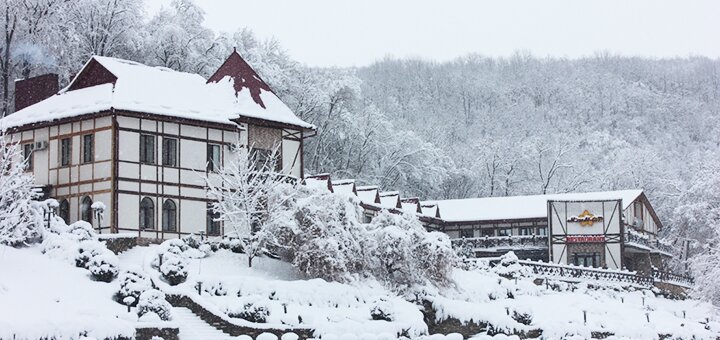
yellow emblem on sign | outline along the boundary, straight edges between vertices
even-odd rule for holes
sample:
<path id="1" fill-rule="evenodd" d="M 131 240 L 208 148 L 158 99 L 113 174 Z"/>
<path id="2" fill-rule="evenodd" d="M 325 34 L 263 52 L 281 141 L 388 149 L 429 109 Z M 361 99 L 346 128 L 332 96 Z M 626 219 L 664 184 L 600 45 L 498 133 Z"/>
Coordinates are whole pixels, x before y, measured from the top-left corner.
<path id="1" fill-rule="evenodd" d="M 584 210 L 580 215 L 576 216 L 572 216 L 568 218 L 568 222 L 576 222 L 580 223 L 581 226 L 591 226 L 596 222 L 600 222 L 603 220 L 603 216 L 599 215 L 594 215 L 587 210 Z"/>

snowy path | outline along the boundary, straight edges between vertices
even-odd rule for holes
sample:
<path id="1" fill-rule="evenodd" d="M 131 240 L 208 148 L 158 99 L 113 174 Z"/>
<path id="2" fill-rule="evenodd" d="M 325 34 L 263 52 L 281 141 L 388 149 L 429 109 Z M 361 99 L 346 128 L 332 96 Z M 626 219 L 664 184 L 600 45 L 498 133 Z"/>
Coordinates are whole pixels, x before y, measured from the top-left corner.
<path id="1" fill-rule="evenodd" d="M 181 340 L 202 340 L 231 339 L 231 336 L 207 324 L 187 308 L 178 307 L 172 309 L 173 321 L 180 327 L 179 338 Z"/>

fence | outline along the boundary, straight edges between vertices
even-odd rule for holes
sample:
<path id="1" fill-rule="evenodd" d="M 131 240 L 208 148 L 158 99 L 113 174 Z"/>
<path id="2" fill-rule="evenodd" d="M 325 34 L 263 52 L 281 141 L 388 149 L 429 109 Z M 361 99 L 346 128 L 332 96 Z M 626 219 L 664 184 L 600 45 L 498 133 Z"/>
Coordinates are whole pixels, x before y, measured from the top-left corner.
<path id="1" fill-rule="evenodd" d="M 548 244 L 548 236 L 527 235 L 529 236 L 522 235 L 524 236 L 506 236 L 471 238 L 454 239 L 451 241 L 453 247 L 465 247 L 486 249 L 493 248 L 513 248 L 536 247 L 542 247 L 547 248 Z"/>
<path id="2" fill-rule="evenodd" d="M 612 270 L 560 265 L 529 261 L 518 261 L 522 265 L 531 268 L 534 274 L 547 277 L 559 277 L 575 279 L 585 279 L 624 283 L 630 283 L 648 287 L 652 286 L 654 282 L 653 278 L 644 276 L 637 275 L 633 272 L 624 272 L 616 270 Z"/>
<path id="3" fill-rule="evenodd" d="M 655 281 L 663 282 L 672 284 L 681 285 L 687 287 L 692 287 L 695 281 L 691 277 L 673 273 L 653 268 L 652 272 L 652 276 Z"/>

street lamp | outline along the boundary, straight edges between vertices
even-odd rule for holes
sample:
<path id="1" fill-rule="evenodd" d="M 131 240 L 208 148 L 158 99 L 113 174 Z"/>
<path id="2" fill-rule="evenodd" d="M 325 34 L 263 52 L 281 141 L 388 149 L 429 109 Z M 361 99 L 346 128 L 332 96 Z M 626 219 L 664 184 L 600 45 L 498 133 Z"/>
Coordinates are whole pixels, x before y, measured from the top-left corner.
<path id="1" fill-rule="evenodd" d="M 55 212 L 59 205 L 58 201 L 54 199 L 48 199 L 44 201 L 46 210 L 45 208 L 47 225 L 47 229 L 50 230 L 51 225 L 51 221 L 55 214 Z"/>
<path id="2" fill-rule="evenodd" d="M 101 202 L 97 201 L 99 202 L 95 202 L 90 206 L 93 211 L 95 218 L 98 222 L 98 232 L 102 234 L 102 222 L 104 214 L 105 209 L 106 209 L 105 205 Z"/>

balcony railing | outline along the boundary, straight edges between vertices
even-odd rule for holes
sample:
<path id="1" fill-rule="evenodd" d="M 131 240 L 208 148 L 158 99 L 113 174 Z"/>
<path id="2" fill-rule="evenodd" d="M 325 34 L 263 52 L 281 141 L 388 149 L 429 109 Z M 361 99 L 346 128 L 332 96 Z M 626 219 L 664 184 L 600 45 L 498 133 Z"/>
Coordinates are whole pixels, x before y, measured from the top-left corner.
<path id="1" fill-rule="evenodd" d="M 649 249 L 650 250 L 655 250 L 663 252 L 669 254 L 673 254 L 673 248 L 668 245 L 663 243 L 656 239 L 655 240 L 651 239 L 648 235 L 644 235 L 638 232 L 629 230 L 625 234 L 624 239 L 625 243 L 630 243 L 638 245 Z"/>
<path id="2" fill-rule="evenodd" d="M 501 236 L 473 238 L 452 239 L 452 247 L 469 247 L 475 249 L 486 249 L 501 248 L 518 249 L 516 248 L 540 247 L 547 248 L 548 244 L 548 240 L 547 236 L 529 235 L 524 235 L 520 236 Z"/>
<path id="3" fill-rule="evenodd" d="M 534 274 L 543 277 L 552 277 L 576 279 L 593 280 L 637 284 L 645 287 L 649 287 L 653 285 L 653 278 L 644 276 L 637 275 L 636 273 L 617 270 L 594 268 L 553 264 L 530 261 L 518 261 L 522 265 L 531 268 Z"/>

